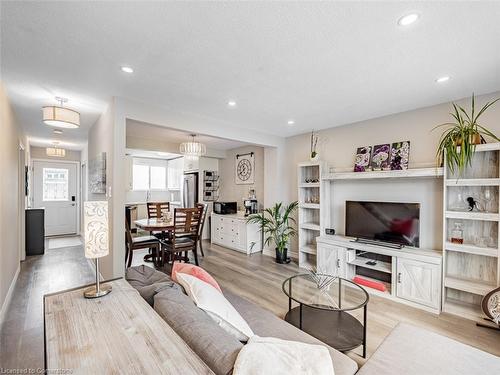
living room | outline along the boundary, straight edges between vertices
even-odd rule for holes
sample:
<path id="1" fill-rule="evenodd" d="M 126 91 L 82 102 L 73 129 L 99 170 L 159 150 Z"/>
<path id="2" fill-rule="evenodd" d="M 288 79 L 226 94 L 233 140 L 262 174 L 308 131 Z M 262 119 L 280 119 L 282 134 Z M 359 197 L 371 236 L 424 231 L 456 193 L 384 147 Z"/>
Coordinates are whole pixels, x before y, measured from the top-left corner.
<path id="1" fill-rule="evenodd" d="M 431 374 L 500 373 L 500 268 L 499 255 L 500 66 L 498 22 L 500 6 L 494 2 L 40 2 L 1 1 L 2 147 L 1 263 L 0 371 L 63 371 L 78 373 L 212 373 Z M 23 215 L 50 203 L 35 204 L 31 198 L 37 191 L 34 161 L 66 160 L 48 153 L 76 155 L 78 190 L 67 202 L 76 207 L 78 230 L 70 236 L 44 236 L 45 254 L 31 255 L 26 251 L 31 228 Z M 78 114 L 77 129 L 48 126 L 57 108 Z M 183 186 L 190 175 L 197 175 L 196 198 L 190 201 Z M 53 250 L 47 243 L 77 239 L 75 244 Z M 89 222 L 101 229 L 99 236 L 90 237 Z M 155 208 L 157 216 L 151 216 L 149 205 L 163 203 Z"/>

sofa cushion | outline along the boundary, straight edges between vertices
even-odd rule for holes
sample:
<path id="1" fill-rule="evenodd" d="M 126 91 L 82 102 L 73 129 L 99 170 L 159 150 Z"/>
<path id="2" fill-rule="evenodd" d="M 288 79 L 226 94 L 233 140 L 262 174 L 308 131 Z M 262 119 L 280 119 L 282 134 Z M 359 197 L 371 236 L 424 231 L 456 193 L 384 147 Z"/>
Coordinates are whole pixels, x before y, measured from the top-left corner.
<path id="1" fill-rule="evenodd" d="M 166 288 L 154 296 L 154 308 L 157 312 L 192 349 L 217 375 L 225 375 L 231 373 L 238 354 L 243 346 L 236 338 L 225 331 L 202 310 L 197 307 L 192 300 L 179 289 L 171 288 Z"/>
<path id="2" fill-rule="evenodd" d="M 140 295 L 153 307 L 154 299 L 154 295 L 166 287 L 172 287 L 181 288 L 172 281 L 168 275 L 159 271 L 154 270 L 153 268 L 142 265 L 129 268 L 126 271 L 125 279 L 140 293 Z"/>
<path id="3" fill-rule="evenodd" d="M 227 332 L 235 337 L 240 341 L 245 342 L 254 335 L 251 329 L 235 308 L 229 302 L 222 293 L 211 285 L 193 276 L 182 273 L 177 273 L 178 282 L 182 285 L 189 296 L 199 308 L 203 310 L 220 326 Z"/>
<path id="4" fill-rule="evenodd" d="M 368 361 L 359 371 L 358 375 L 374 375 L 378 374 L 393 375 L 448 374 L 453 375 L 488 374 L 500 374 L 500 358 L 493 355 L 430 331 L 404 323 L 399 323 L 385 339 Z"/>
<path id="5" fill-rule="evenodd" d="M 182 273 L 190 275 L 195 277 L 211 285 L 222 293 L 222 291 L 220 287 L 216 281 L 207 271 L 200 267 L 189 263 L 174 262 L 172 267 L 171 276 L 172 280 L 178 283 L 177 277 L 177 273 Z"/>
<path id="6" fill-rule="evenodd" d="M 246 321 L 255 334 L 262 337 L 274 337 L 286 340 L 298 341 L 306 343 L 324 345 L 329 351 L 332 359 L 335 375 L 352 375 L 357 372 L 358 367 L 356 362 L 347 356 L 334 349 L 276 316 L 270 312 L 224 289 L 224 295 L 238 311 Z"/>

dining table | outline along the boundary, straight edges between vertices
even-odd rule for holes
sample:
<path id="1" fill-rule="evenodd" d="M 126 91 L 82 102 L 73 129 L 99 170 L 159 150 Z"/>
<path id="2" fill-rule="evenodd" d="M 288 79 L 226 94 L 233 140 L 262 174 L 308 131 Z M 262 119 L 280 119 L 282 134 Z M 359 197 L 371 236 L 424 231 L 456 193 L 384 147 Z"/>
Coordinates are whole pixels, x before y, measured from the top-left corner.
<path id="1" fill-rule="evenodd" d="M 134 221 L 134 224 L 139 228 L 145 231 L 154 232 L 161 232 L 165 235 L 174 230 L 174 217 L 169 217 L 167 218 L 153 218 L 139 219 Z M 144 261 L 151 262 L 152 260 L 153 254 L 146 254 L 144 257 Z"/>

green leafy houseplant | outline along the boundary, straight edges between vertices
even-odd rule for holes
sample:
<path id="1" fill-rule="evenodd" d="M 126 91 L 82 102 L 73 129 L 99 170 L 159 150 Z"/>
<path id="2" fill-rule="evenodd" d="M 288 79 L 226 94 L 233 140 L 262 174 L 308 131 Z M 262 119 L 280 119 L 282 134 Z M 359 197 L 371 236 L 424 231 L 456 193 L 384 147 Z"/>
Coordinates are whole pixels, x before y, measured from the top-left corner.
<path id="1" fill-rule="evenodd" d="M 247 223 L 255 223 L 260 225 L 263 231 L 266 245 L 272 242 L 276 245 L 276 262 L 281 263 L 285 263 L 289 261 L 287 257 L 287 245 L 290 239 L 296 235 L 296 229 L 290 224 L 295 224 L 295 219 L 291 216 L 296 210 L 299 202 L 295 201 L 286 206 L 281 202 L 276 204 L 271 208 L 267 208 L 261 213 L 250 215 L 247 219 Z"/>
<path id="2" fill-rule="evenodd" d="M 476 145 L 485 141 L 483 136 L 487 136 L 499 142 L 500 139 L 490 131 L 479 124 L 478 119 L 487 109 L 500 100 L 499 98 L 491 102 L 487 102 L 479 111 L 476 111 L 475 104 L 475 99 L 474 94 L 472 95 L 470 112 L 453 102 L 453 112 L 449 114 L 452 116 L 454 121 L 441 124 L 435 127 L 433 130 L 442 127 L 448 127 L 441 135 L 437 151 L 437 160 L 439 165 L 445 155 L 446 157 L 446 163 L 451 173 L 458 172 L 458 177 L 462 174 L 467 165 L 471 165 Z"/>

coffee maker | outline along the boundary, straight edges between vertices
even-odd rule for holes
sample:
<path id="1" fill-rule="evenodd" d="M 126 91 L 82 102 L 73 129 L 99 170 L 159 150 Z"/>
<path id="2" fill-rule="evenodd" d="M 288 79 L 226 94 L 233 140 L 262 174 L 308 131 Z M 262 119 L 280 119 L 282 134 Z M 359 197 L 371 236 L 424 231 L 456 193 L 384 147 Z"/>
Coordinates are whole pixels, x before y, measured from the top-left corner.
<path id="1" fill-rule="evenodd" d="M 258 211 L 258 203 L 255 195 L 255 191 L 254 189 L 250 189 L 249 194 L 249 198 L 245 199 L 244 198 L 245 216 L 247 216 L 257 213 Z"/>

